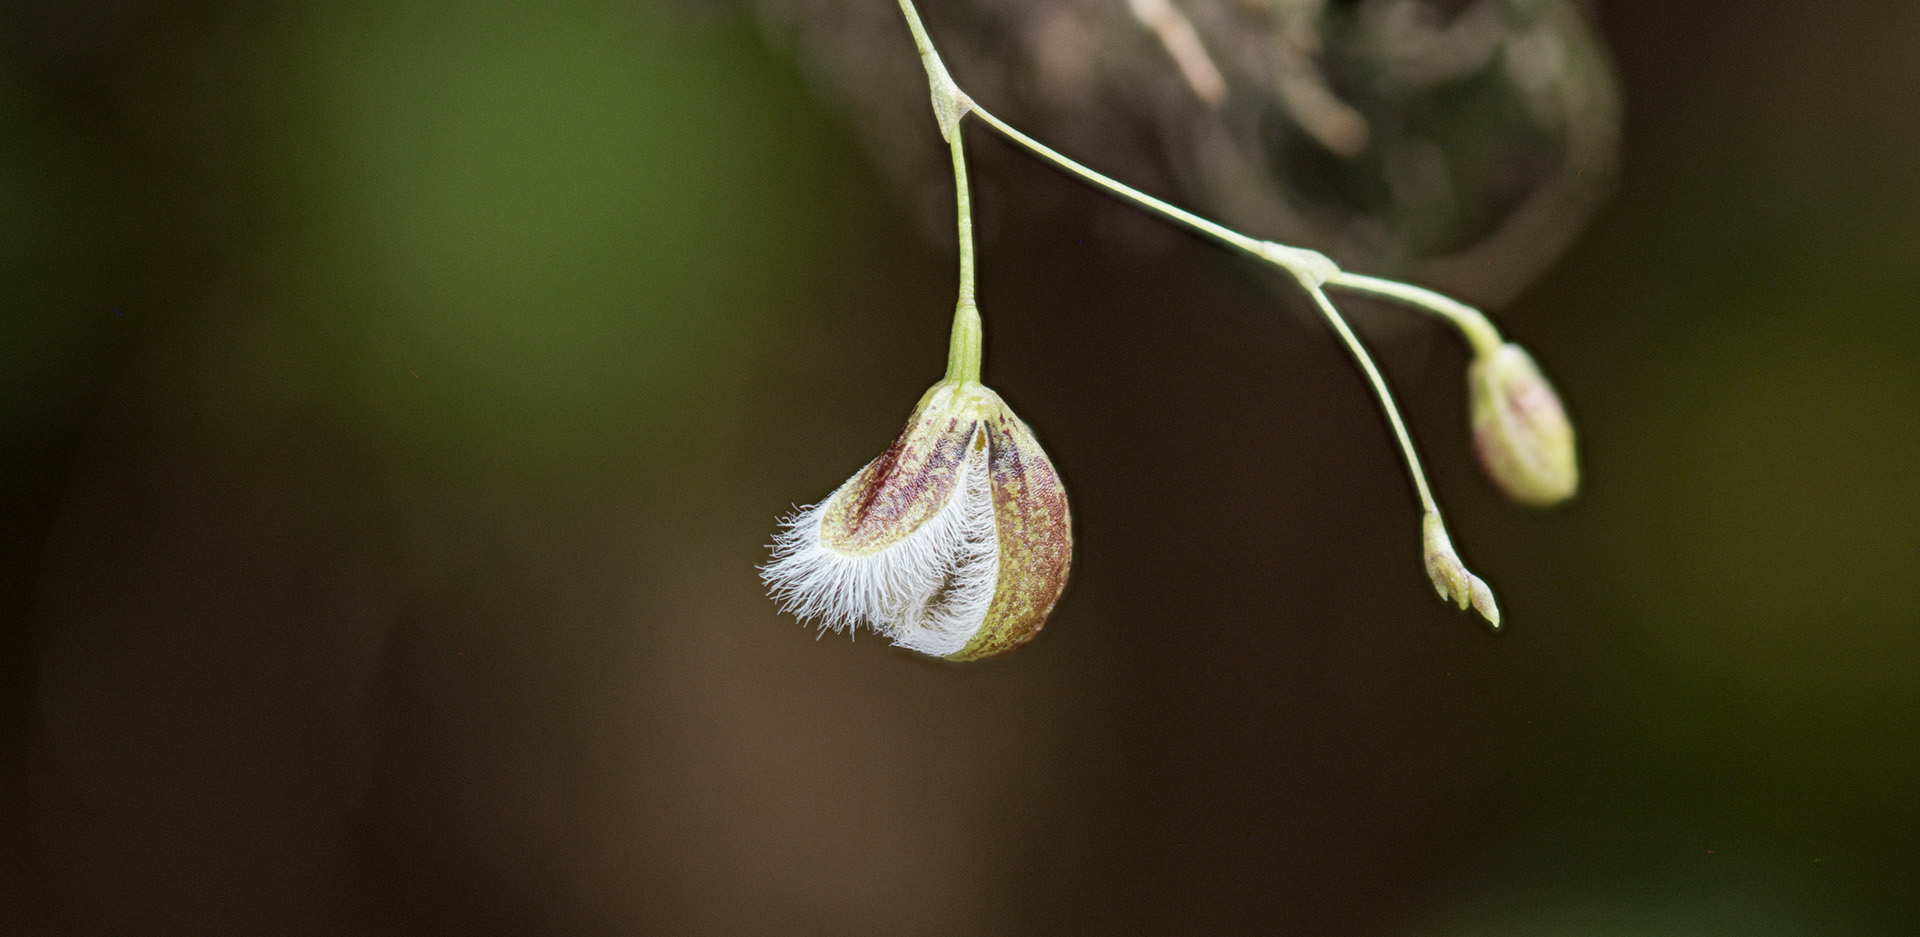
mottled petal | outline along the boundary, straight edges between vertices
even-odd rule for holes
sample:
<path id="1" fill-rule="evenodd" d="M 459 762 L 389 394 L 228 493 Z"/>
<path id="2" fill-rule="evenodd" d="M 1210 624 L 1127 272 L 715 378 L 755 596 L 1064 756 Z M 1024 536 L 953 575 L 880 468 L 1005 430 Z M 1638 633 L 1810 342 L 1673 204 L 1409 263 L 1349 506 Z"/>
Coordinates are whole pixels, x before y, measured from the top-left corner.
<path id="1" fill-rule="evenodd" d="M 958 485 L 969 446 L 976 433 L 978 418 L 969 407 L 954 407 L 956 385 L 941 383 L 925 394 L 894 443 L 828 498 L 820 520 L 822 545 L 849 556 L 869 555 L 884 550 L 912 534 L 947 505 Z"/>
<path id="2" fill-rule="evenodd" d="M 999 579 L 991 606 L 979 631 L 962 651 L 949 656 L 956 660 L 969 660 L 1006 653 L 1037 635 L 1064 588 L 1071 562 L 1071 525 L 1065 490 L 1053 466 L 1024 423 L 1002 404 L 985 422 L 989 444 L 994 514 L 998 529 Z"/>

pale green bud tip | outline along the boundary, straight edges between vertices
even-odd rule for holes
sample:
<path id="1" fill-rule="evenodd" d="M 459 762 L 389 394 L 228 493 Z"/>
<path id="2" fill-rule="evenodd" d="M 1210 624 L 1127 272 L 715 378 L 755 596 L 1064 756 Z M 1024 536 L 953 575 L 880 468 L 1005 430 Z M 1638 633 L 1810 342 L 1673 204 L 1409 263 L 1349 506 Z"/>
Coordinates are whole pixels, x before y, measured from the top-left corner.
<path id="1" fill-rule="evenodd" d="M 892 446 L 822 502 L 784 519 L 762 578 L 783 609 L 837 631 L 864 626 L 912 650 L 957 661 L 1004 654 L 1037 634 L 1064 587 L 1071 560 L 1070 522 L 1065 492 L 1056 472 L 1024 423 L 990 390 L 975 381 L 942 381 L 927 392 Z"/>
<path id="2" fill-rule="evenodd" d="M 1494 484 L 1513 501 L 1534 506 L 1550 506 L 1572 497 L 1578 486 L 1578 470 L 1573 430 L 1559 398 L 1529 355 L 1516 344 L 1508 343 L 1472 362 L 1468 374 L 1473 442 L 1480 463 Z"/>
<path id="3" fill-rule="evenodd" d="M 1470 606 L 1480 613 L 1494 630 L 1500 628 L 1500 614 L 1491 591 L 1485 582 L 1465 568 L 1452 544 L 1439 515 L 1428 511 L 1423 522 L 1424 558 L 1426 571 L 1442 601 L 1452 601 L 1462 610 Z"/>

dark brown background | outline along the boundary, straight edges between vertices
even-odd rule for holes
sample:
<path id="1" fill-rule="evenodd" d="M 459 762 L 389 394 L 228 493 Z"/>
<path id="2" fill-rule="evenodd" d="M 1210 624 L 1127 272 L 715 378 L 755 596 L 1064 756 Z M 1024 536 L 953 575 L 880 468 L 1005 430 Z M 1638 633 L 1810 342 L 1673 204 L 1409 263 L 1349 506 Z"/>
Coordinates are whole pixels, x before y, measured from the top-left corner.
<path id="1" fill-rule="evenodd" d="M 1035 226 L 1004 202 L 983 209 L 988 379 L 1035 428 L 1071 485 L 1079 545 L 1073 582 L 1043 637 L 1013 658 L 956 668 L 813 632 L 777 615 L 754 577 L 778 513 L 822 495 L 883 447 L 943 361 L 952 258 L 922 240 L 899 198 L 742 15 L 577 4 L 480 7 L 11 2 L 0 25 L 0 497 L 6 499 L 0 680 L 0 931 L 16 934 L 1909 934 L 1920 928 L 1920 302 L 1918 6 L 1894 2 L 1610 2 L 1601 9 L 1629 106 L 1622 189 L 1573 252 L 1501 317 L 1553 374 L 1583 431 L 1587 488 L 1569 510 L 1535 515 L 1499 502 L 1466 456 L 1459 347 L 1438 330 L 1407 330 L 1381 344 L 1468 562 L 1497 587 L 1511 628 L 1496 638 L 1435 601 L 1419 570 L 1415 506 L 1381 421 L 1335 343 L 1255 275 L 1198 241 L 1147 260 L 1069 219 Z"/>

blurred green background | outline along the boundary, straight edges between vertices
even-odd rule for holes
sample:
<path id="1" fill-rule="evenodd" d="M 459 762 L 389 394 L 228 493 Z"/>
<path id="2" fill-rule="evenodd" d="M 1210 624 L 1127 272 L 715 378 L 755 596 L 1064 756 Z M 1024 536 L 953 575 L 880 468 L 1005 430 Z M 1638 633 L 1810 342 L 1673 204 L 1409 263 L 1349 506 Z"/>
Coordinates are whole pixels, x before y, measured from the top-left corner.
<path id="1" fill-rule="evenodd" d="M 1920 924 L 1920 210 L 1920 6 L 1896 3 L 1608 1 L 1600 10 L 1629 104 L 1621 191 L 1568 256 L 1499 317 L 1552 374 L 1581 427 L 1587 487 L 1570 509 L 1538 515 L 1504 505 L 1466 454 L 1461 349 L 1435 328 L 1381 344 L 1467 561 L 1497 588 L 1511 627 L 1496 638 L 1435 601 L 1420 572 L 1415 502 L 1354 368 L 1283 292 L 1199 241 L 1144 258 L 1070 219 L 1029 225 L 1006 203 L 984 225 L 987 378 L 1034 427 L 1071 486 L 1079 547 L 1072 584 L 1041 639 L 1013 657 L 958 668 L 811 631 L 776 613 L 755 578 L 777 515 L 822 496 L 883 448 L 943 363 L 953 264 L 741 10 L 595 3 L 388 4 L 8 3 L 0 34 L 0 497 L 4 497 L 0 932 L 24 934 L 1101 934 L 1526 935 L 1915 934 Z"/>

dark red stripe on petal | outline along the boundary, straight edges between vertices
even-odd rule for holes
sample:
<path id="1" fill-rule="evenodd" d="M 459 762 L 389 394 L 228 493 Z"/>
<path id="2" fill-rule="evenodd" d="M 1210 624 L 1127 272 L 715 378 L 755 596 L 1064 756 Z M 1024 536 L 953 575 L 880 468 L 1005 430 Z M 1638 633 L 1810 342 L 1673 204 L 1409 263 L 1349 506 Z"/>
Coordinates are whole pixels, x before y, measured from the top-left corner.
<path id="1" fill-rule="evenodd" d="M 1065 489 L 1049 459 L 1023 423 L 1002 405 L 999 412 L 989 417 L 989 468 L 999 545 L 1000 570 L 994 599 L 982 628 L 966 648 L 950 657 L 956 660 L 969 660 L 1005 653 L 1027 642 L 1042 628 L 1064 588 L 1070 570 L 1072 542 L 1070 514 Z"/>

